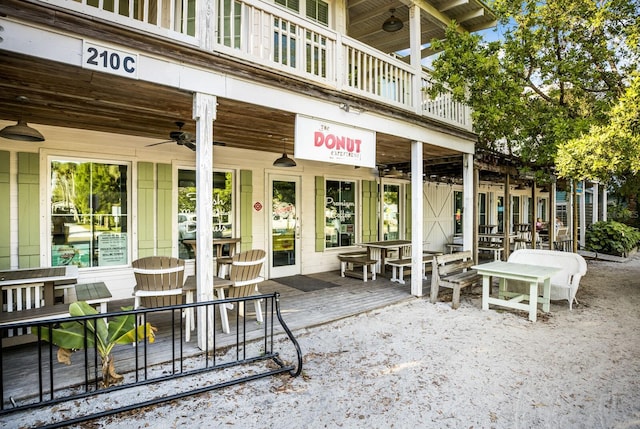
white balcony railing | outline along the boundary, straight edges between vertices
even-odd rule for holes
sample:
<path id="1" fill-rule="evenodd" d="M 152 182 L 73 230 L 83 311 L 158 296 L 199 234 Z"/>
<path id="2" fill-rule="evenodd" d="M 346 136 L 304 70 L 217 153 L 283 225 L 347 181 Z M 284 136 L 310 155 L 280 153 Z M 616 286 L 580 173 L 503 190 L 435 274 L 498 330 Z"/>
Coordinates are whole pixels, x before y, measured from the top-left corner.
<path id="1" fill-rule="evenodd" d="M 206 32 L 197 31 L 199 10 L 206 11 L 207 2 L 202 0 L 58 0 L 41 0 L 41 1 L 168 38 L 197 46 L 212 46 L 215 51 L 304 79 L 424 115 L 463 129 L 471 130 L 469 107 L 455 101 L 448 94 L 431 99 L 425 91 L 414 89 L 416 71 L 404 62 L 309 20 L 304 19 L 279 6 L 259 0 L 214 0 L 214 30 Z M 420 71 L 421 89 L 430 86 L 429 75 Z M 197 40 L 198 34 L 206 34 L 214 40 L 213 45 Z"/>

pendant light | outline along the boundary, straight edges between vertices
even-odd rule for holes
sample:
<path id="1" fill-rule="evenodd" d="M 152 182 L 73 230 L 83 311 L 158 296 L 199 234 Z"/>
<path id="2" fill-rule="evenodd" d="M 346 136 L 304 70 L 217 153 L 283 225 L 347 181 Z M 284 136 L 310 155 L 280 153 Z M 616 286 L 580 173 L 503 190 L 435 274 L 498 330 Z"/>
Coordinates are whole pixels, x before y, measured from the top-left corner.
<path id="1" fill-rule="evenodd" d="M 294 167 L 297 165 L 295 161 L 287 156 L 285 148 L 285 143 L 286 139 L 283 139 L 283 152 L 282 156 L 274 161 L 273 164 L 274 167 Z"/>
<path id="2" fill-rule="evenodd" d="M 38 142 L 44 141 L 45 139 L 41 133 L 35 129 L 27 125 L 25 121 L 19 120 L 17 124 L 13 125 L 7 126 L 0 131 L 0 136 L 4 138 L 21 141 Z"/>
<path id="3" fill-rule="evenodd" d="M 395 10 L 394 8 L 393 8 L 389 10 L 391 14 L 391 16 L 383 23 L 382 28 L 384 31 L 389 32 L 394 32 L 398 31 L 403 28 L 403 22 L 399 19 L 394 16 Z"/>

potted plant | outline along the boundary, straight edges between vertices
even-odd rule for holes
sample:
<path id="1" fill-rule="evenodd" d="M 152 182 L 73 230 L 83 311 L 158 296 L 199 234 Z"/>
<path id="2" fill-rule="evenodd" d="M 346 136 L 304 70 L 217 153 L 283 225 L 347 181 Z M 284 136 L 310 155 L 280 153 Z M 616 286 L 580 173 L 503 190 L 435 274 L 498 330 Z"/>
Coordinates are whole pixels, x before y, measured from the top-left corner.
<path id="1" fill-rule="evenodd" d="M 58 362 L 70 365 L 72 351 L 85 348 L 95 348 L 101 357 L 103 387 L 107 387 L 122 380 L 123 376 L 116 373 L 112 353 L 113 348 L 118 344 L 132 344 L 142 340 L 146 337 L 150 343 L 154 342 L 156 329 L 148 323 L 135 326 L 135 314 L 114 316 L 107 321 L 103 317 L 81 321 L 62 322 L 51 329 L 42 327 L 42 339 L 50 342 L 59 347 L 57 355 Z M 94 315 L 101 314 L 85 301 L 70 303 L 69 312 L 72 317 Z M 130 310 L 131 306 L 122 310 Z"/>

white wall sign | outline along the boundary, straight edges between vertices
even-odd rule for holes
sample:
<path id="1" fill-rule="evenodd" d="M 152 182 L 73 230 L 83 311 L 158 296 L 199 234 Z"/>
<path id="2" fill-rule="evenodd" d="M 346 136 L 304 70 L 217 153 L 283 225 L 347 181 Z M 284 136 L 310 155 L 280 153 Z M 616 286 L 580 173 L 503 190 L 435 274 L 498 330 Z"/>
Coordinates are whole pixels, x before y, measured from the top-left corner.
<path id="1" fill-rule="evenodd" d="M 295 140 L 295 149 L 294 154 L 295 158 L 364 167 L 375 168 L 376 148 L 376 132 L 341 124 L 297 115 L 296 119 Z"/>
<path id="2" fill-rule="evenodd" d="M 82 67 L 108 73 L 114 74 L 125 77 L 138 79 L 138 54 L 124 51 L 100 45 L 83 40 Z"/>

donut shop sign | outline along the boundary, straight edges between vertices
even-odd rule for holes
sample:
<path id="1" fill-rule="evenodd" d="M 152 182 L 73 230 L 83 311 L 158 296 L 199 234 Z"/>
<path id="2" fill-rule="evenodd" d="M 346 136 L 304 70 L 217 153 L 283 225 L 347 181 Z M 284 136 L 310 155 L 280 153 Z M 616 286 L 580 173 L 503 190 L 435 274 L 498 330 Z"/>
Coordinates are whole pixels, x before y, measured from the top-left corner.
<path id="1" fill-rule="evenodd" d="M 375 132 L 341 124 L 320 120 L 298 115 L 296 119 L 295 148 L 294 154 L 295 158 L 366 167 L 375 168 L 376 137 Z"/>

